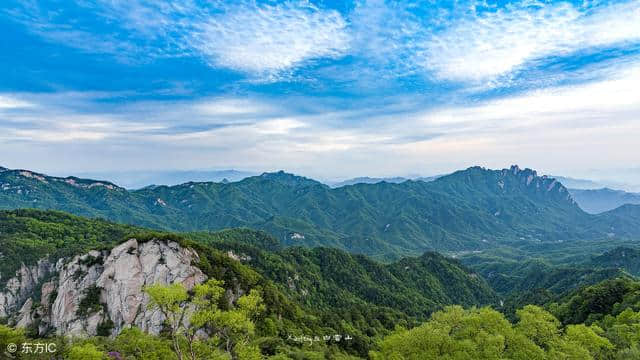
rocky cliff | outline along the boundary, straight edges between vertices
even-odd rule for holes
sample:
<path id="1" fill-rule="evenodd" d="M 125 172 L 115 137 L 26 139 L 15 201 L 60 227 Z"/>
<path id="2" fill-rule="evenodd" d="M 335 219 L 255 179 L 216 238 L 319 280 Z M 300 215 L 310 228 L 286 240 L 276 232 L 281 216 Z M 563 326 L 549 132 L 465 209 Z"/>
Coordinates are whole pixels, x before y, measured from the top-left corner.
<path id="1" fill-rule="evenodd" d="M 110 250 L 94 251 L 68 259 L 61 259 L 52 265 L 47 259 L 40 260 L 37 265 L 22 267 L 0 293 L 0 316 L 7 317 L 10 323 L 27 328 L 40 335 L 51 332 L 75 336 L 102 335 L 115 335 L 127 326 L 134 325 L 153 334 L 160 333 L 164 319 L 160 313 L 147 308 L 148 298 L 143 291 L 144 286 L 159 283 L 181 283 L 189 289 L 206 280 L 206 276 L 194 264 L 200 260 L 195 250 L 181 247 L 177 242 L 154 240 L 146 242 L 131 239 Z"/>

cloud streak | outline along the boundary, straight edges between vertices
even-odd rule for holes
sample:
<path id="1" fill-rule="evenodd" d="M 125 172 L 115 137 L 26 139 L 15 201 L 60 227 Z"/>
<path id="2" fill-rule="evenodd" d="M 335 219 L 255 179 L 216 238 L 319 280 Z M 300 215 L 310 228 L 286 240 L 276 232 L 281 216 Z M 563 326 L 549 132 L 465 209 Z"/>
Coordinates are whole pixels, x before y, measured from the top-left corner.
<path id="1" fill-rule="evenodd" d="M 462 18 L 451 23 L 446 30 L 435 34 L 425 41 L 423 66 L 434 73 L 437 78 L 458 81 L 481 81 L 508 74 L 520 70 L 530 62 L 538 62 L 549 56 L 561 56 L 598 47 L 608 47 L 640 41 L 640 3 L 636 1 L 607 6 L 597 6 L 585 9 L 578 8 L 568 3 L 555 4 L 551 3 L 528 6 L 513 6 L 479 14 L 471 18 Z"/>
<path id="2" fill-rule="evenodd" d="M 640 94 L 635 90 L 640 80 L 640 64 L 609 74 L 608 79 L 588 83 L 549 88 L 485 101 L 478 104 L 419 111 L 412 107 L 397 108 L 399 102 L 356 110 L 322 110 L 321 104 L 310 104 L 306 110 L 292 110 L 291 104 L 299 102 L 297 98 L 260 99 L 220 98 L 159 104 L 151 102 L 86 111 L 93 98 L 82 94 L 69 94 L 69 101 L 62 101 L 62 94 L 55 97 L 1 94 L 1 99 L 19 99 L 34 105 L 17 113 L 12 109 L 1 110 L 0 123 L 3 136 L 0 140 L 4 149 L 26 146 L 45 146 L 54 158 L 80 144 L 86 149 L 102 149 L 109 154 L 109 163 L 128 164 L 135 169 L 154 166 L 158 159 L 165 159 L 165 168 L 232 167 L 260 170 L 286 169 L 322 178 L 355 175 L 383 175 L 444 172 L 476 164 L 498 167 L 517 162 L 552 172 L 598 167 L 605 168 L 612 163 L 634 163 L 636 156 L 630 151 L 640 133 Z M 126 146 L 130 153 L 121 154 L 110 149 Z M 18 122 L 31 124 L 25 128 L 15 126 Z M 60 106 L 61 102 L 75 105 L 71 107 Z M 356 124 L 350 120 L 354 117 L 362 120 Z M 190 120 L 178 123 L 177 118 Z"/>

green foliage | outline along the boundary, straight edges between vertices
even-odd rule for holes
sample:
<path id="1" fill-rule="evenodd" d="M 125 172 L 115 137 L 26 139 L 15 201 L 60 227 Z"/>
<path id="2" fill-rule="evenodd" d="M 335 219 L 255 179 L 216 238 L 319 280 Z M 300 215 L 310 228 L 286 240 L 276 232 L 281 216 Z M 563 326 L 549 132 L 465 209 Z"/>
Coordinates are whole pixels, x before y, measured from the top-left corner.
<path id="1" fill-rule="evenodd" d="M 617 247 L 613 249 L 593 258 L 589 264 L 593 266 L 608 268 L 620 268 L 635 276 L 640 276 L 640 248 L 622 247 Z"/>
<path id="2" fill-rule="evenodd" d="M 380 342 L 380 350 L 371 352 L 371 359 L 479 359 L 608 359 L 613 356 L 615 347 L 603 334 L 603 330 L 596 326 L 571 325 L 563 329 L 557 319 L 541 308 L 531 305 L 517 311 L 520 320 L 514 326 L 506 320 L 502 314 L 488 308 L 464 310 L 460 307 L 454 306 L 434 314 L 429 321 L 418 327 L 410 330 L 400 329 Z"/>
<path id="3" fill-rule="evenodd" d="M 627 309 L 640 310 L 640 282 L 635 281 L 627 278 L 619 278 L 605 281 L 594 285 L 581 288 L 565 298 L 561 300 L 561 304 L 554 306 L 554 312 L 563 323 L 568 324 L 572 324 L 585 323 L 590 324 L 601 319 L 607 315 L 616 315 Z"/>
<path id="4" fill-rule="evenodd" d="M 171 347 L 171 342 L 160 337 L 156 337 L 143 332 L 139 328 L 135 328 L 124 329 L 115 339 L 111 345 L 110 348 L 119 353 L 123 354 L 126 359 L 143 360 L 176 360 L 177 358 Z"/>
<path id="5" fill-rule="evenodd" d="M 4 325 L 0 325 L 0 354 L 1 354 L 7 357 L 14 354 L 9 354 L 7 351 L 9 344 L 21 344 L 25 342 L 26 338 L 25 334 L 23 329 L 14 329 L 10 327 Z"/>
<path id="6" fill-rule="evenodd" d="M 2 250 L 2 261 L 0 261 L 0 278 L 2 283 L 12 277 L 22 264 L 31 265 L 48 255 L 53 263 L 59 258 L 84 253 L 90 250 L 113 246 L 127 235 L 136 231 L 134 227 L 116 224 L 100 220 L 92 220 L 53 211 L 23 210 L 15 210 L 13 211 L 0 211 L 0 246 Z"/>
<path id="7" fill-rule="evenodd" d="M 470 305 L 497 303 L 497 297 L 481 277 L 473 273 L 456 261 L 434 253 L 428 253 L 418 258 L 406 258 L 395 263 L 383 264 L 361 255 L 353 255 L 337 249 L 292 247 L 276 251 L 267 251 L 241 240 L 246 230 L 233 234 L 233 230 L 227 230 L 224 240 L 199 234 L 199 240 L 226 253 L 231 253 L 265 277 L 278 284 L 279 290 L 302 305 L 307 313 L 316 314 L 327 329 L 320 332 L 351 334 L 357 339 L 345 346 L 355 353 L 365 356 L 375 337 L 385 335 L 398 324 L 415 325 L 417 320 L 424 320 L 433 312 L 447 305 L 454 304 Z M 265 334 L 273 334 L 272 330 Z"/>
<path id="8" fill-rule="evenodd" d="M 85 343 L 87 344 L 72 346 L 67 357 L 68 360 L 101 360 L 106 359 L 105 353 L 101 351 L 94 345 L 90 343 Z"/>
<path id="9" fill-rule="evenodd" d="M 235 303 L 234 307 L 228 310 L 223 310 L 219 307 L 224 291 L 221 281 L 212 279 L 203 284 L 196 285 L 193 290 L 193 295 L 190 296 L 184 286 L 180 284 L 162 285 L 158 284 L 150 286 L 145 289 L 150 298 L 149 307 L 159 309 L 166 318 L 173 343 L 173 349 L 178 359 L 189 358 L 193 360 L 201 359 L 204 353 L 209 354 L 228 354 L 239 360 L 245 359 L 250 360 L 261 357 L 258 347 L 249 344 L 249 339 L 254 336 L 255 326 L 252 319 L 264 309 L 260 294 L 255 290 L 238 298 Z M 202 330 L 213 338 L 204 341 L 197 335 Z"/>
<path id="10" fill-rule="evenodd" d="M 629 308 L 615 316 L 608 314 L 598 324 L 604 331 L 605 336 L 611 341 L 618 350 L 616 354 L 616 358 L 623 359 L 632 359 L 639 358 L 640 352 L 640 311 L 635 312 Z"/>
<path id="11" fill-rule="evenodd" d="M 147 287 L 153 306 L 166 314 L 168 331 L 157 338 L 130 328 L 114 339 L 96 337 L 85 343 L 74 343 L 72 349 L 60 354 L 95 350 L 103 354 L 114 350 L 129 359 L 178 359 L 181 353 L 183 358 L 220 359 L 269 357 L 288 359 L 346 359 L 353 355 L 366 356 L 371 349 L 373 358 L 418 358 L 419 350 L 445 358 L 509 358 L 513 359 L 566 358 L 626 359 L 637 355 L 640 329 L 640 285 L 628 276 L 597 283 L 621 274 L 618 270 L 556 265 L 559 258 L 530 258 L 528 246 L 498 249 L 510 253 L 501 260 L 495 253 L 473 258 L 463 257 L 466 265 L 432 252 L 390 263 L 380 263 L 364 256 L 327 248 L 284 247 L 267 233 L 246 229 L 186 234 L 187 239 L 179 235 L 147 231 L 97 220 L 89 220 L 54 212 L 20 210 L 0 213 L 0 224 L 8 228 L 0 233 L 2 245 L 14 251 L 28 239 L 40 239 L 41 254 L 78 254 L 90 249 L 107 248 L 132 236 L 143 242 L 153 240 L 174 241 L 199 252 L 198 266 L 211 280 L 188 291 L 179 285 Z M 507 317 L 487 308 L 465 310 L 456 307 L 432 314 L 447 305 L 459 304 L 469 307 L 497 303 L 497 297 L 480 275 L 496 273 L 503 281 L 490 278 L 491 282 L 514 294 L 502 310 L 513 314 Z M 288 335 L 322 334 L 352 334 L 354 341 L 335 344 L 300 345 L 285 341 Z M 99 288 L 93 286 L 80 300 L 78 315 L 86 316 L 101 309 Z M 30 254 L 17 253 L 1 265 L 11 275 L 21 261 L 35 263 Z M 110 335 L 113 324 L 106 318 L 98 327 L 99 336 Z M 0 328 L 0 339 L 26 335 L 9 328 Z M 87 265 L 101 263 L 100 257 L 87 257 L 82 261 Z M 195 337 L 197 329 L 213 335 L 208 339 Z M 231 303 L 226 291 L 236 296 L 244 294 Z M 191 319 L 191 327 L 184 327 L 184 318 Z M 389 335 L 398 325 L 410 330 L 398 330 Z M 524 304 L 544 305 L 548 310 Z M 559 248 L 550 247 L 550 253 L 560 252 Z M 415 326 L 431 316 L 431 320 L 420 326 Z"/>
<path id="12" fill-rule="evenodd" d="M 498 293 L 505 295 L 523 296 L 527 292 L 549 291 L 552 295 L 559 295 L 586 285 L 592 285 L 601 281 L 626 275 L 622 270 L 614 268 L 606 268 L 596 267 L 581 263 L 579 259 L 553 258 L 554 250 L 547 247 L 549 251 L 526 249 L 515 251 L 511 248 L 500 248 L 480 254 L 467 255 L 462 257 L 461 262 L 481 274 Z M 585 254 L 582 258 L 588 258 L 589 251 L 597 251 L 589 244 L 583 244 L 580 250 L 572 248 L 563 248 L 562 252 L 578 253 L 578 251 Z"/>
<path id="13" fill-rule="evenodd" d="M 84 296 L 78 304 L 78 308 L 76 314 L 81 317 L 86 317 L 103 309 L 105 305 L 100 302 L 100 296 L 102 289 L 96 285 L 92 285 L 85 290 Z"/>

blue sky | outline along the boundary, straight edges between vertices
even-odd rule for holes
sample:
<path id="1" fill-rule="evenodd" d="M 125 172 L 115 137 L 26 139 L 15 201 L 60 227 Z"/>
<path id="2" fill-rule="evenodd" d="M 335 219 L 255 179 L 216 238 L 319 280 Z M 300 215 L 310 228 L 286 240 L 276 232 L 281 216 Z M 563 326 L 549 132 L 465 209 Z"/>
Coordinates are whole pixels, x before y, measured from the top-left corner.
<path id="1" fill-rule="evenodd" d="M 0 6 L 0 145 L 2 165 L 58 173 L 135 170 L 235 168 L 256 171 L 282 169 L 324 179 L 368 175 L 437 174 L 477 164 L 497 168 L 517 163 L 551 173 L 600 178 L 617 174 L 640 184 L 640 161 L 636 152 L 640 130 L 640 1 L 434 1 L 287 1 L 15 0 L 4 0 Z"/>

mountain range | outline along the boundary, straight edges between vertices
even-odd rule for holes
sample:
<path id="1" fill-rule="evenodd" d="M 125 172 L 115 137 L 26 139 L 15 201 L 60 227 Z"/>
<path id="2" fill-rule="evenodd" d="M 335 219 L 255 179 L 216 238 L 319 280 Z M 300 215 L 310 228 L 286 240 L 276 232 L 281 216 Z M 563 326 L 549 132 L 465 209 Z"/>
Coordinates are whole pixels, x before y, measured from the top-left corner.
<path id="1" fill-rule="evenodd" d="M 422 177 L 417 176 L 415 177 L 386 177 L 382 178 L 372 177 L 358 177 L 337 182 L 328 182 L 327 184 L 334 188 L 338 188 L 344 186 L 360 184 L 374 184 L 382 182 L 393 183 L 400 183 L 411 180 L 415 181 L 419 181 L 430 182 L 442 176 L 440 175 L 436 176 Z"/>
<path id="2" fill-rule="evenodd" d="M 103 218 L 118 222 L 162 230 L 183 231 L 214 230 L 236 227 L 246 227 L 266 231 L 287 245 L 330 246 L 383 259 L 392 259 L 407 255 L 419 255 L 428 250 L 449 251 L 472 251 L 495 247 L 518 241 L 537 243 L 591 239 L 628 238 L 640 235 L 640 206 L 634 205 L 596 215 L 589 214 L 580 209 L 567 189 L 555 179 L 539 175 L 533 170 L 513 166 L 509 169 L 496 170 L 474 167 L 447 175 L 430 182 L 416 181 L 393 183 L 358 184 L 333 188 L 314 180 L 282 172 L 268 173 L 229 183 L 205 182 L 190 182 L 173 186 L 157 186 L 134 190 L 128 190 L 106 181 L 53 177 L 26 170 L 1 170 L 0 175 L 0 209 L 28 208 L 55 209 L 83 216 Z"/>
<path id="3" fill-rule="evenodd" d="M 191 181 L 197 182 L 212 181 L 210 182 L 238 181 L 250 176 L 258 175 L 254 172 L 230 169 L 228 170 L 191 170 L 157 171 L 127 171 L 105 172 L 83 172 L 76 175 L 88 178 L 107 178 L 125 188 L 130 189 L 138 189 L 149 186 L 166 185 L 176 185 Z"/>
<path id="4" fill-rule="evenodd" d="M 640 194 L 627 192 L 620 190 L 615 190 L 607 188 L 602 188 L 600 189 L 588 189 L 584 190 L 574 189 L 569 189 L 572 196 L 584 211 L 594 214 L 605 212 L 619 207 L 628 204 L 640 205 Z"/>

